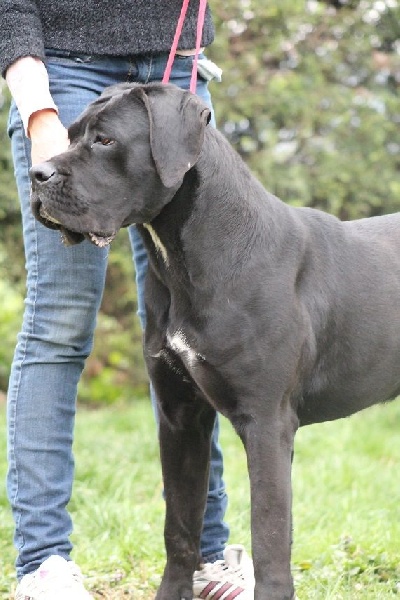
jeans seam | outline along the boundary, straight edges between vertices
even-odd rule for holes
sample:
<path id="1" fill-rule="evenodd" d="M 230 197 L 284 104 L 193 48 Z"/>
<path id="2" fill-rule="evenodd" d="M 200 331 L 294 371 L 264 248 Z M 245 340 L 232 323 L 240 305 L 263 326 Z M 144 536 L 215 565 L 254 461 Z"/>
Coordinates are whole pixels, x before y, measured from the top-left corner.
<path id="1" fill-rule="evenodd" d="M 144 83 L 147 84 L 151 78 L 153 65 L 153 57 L 151 54 L 149 64 L 147 76 Z"/>
<path id="2" fill-rule="evenodd" d="M 12 445 L 10 440 L 10 459 L 12 455 L 12 462 L 14 469 L 15 490 L 12 501 L 13 501 L 14 508 L 18 497 L 19 487 L 17 461 L 15 452 L 16 442 L 16 429 L 15 425 L 20 385 L 22 376 L 22 371 L 26 357 L 26 352 L 28 340 L 28 333 L 32 333 L 33 329 L 37 297 L 38 254 L 37 233 L 36 221 L 33 221 L 33 229 L 35 244 L 34 256 L 35 268 L 31 270 L 34 277 L 32 312 L 29 320 L 27 329 L 23 344 L 21 344 L 21 359 L 19 365 L 19 370 L 14 391 L 14 399 L 13 428 Z M 21 541 L 20 550 L 24 547 L 25 543 L 24 536 L 20 529 L 21 511 L 17 510 L 17 519 L 15 519 L 16 531 Z M 21 127 L 19 128 L 23 150 L 25 157 L 26 164 L 29 164 L 29 158 L 25 141 L 25 137 L 23 131 L 22 121 L 18 113 Z"/>
<path id="3" fill-rule="evenodd" d="M 137 69 L 137 65 L 132 62 L 132 58 L 130 56 L 129 61 L 129 66 L 126 78 L 127 83 L 132 81 L 133 71 L 134 68 Z"/>

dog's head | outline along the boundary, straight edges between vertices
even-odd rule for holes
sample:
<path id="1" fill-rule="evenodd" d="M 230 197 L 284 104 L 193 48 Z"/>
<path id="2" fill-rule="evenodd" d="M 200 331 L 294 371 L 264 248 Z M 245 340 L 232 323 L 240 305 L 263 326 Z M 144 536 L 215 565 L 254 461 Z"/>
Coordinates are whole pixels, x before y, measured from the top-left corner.
<path id="1" fill-rule="evenodd" d="M 67 151 L 31 168 L 32 194 L 31 206 L 35 217 L 48 227 L 61 230 L 65 244 L 73 244 L 82 241 L 85 237 L 100 247 L 108 245 L 121 227 L 136 223 L 146 223 L 155 218 L 180 187 L 185 174 L 197 161 L 202 147 L 205 127 L 210 117 L 210 110 L 198 97 L 173 85 L 151 84 L 146 85 L 122 84 L 108 88 L 69 128 L 70 146 Z"/>

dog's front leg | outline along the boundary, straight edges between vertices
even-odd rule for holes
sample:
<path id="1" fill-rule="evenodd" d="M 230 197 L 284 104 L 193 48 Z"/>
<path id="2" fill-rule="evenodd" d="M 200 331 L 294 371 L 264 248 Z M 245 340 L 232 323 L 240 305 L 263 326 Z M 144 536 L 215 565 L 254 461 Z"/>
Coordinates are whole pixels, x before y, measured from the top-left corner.
<path id="1" fill-rule="evenodd" d="M 199 551 L 204 512 L 208 488 L 210 452 L 210 441 L 215 419 L 215 411 L 205 403 L 200 403 L 192 399 L 191 403 L 181 406 L 180 417 L 181 422 L 178 426 L 172 425 L 161 413 L 160 418 L 160 450 L 166 501 L 166 515 L 164 532 L 167 561 L 161 585 L 156 596 L 156 600 L 190 600 L 193 596 L 193 571 L 199 567 Z"/>
<path id="2" fill-rule="evenodd" d="M 255 600 L 293 600 L 294 590 L 290 569 L 291 543 L 291 465 L 294 436 L 297 426 L 297 418 L 290 406 L 270 411 L 261 418 L 250 420 L 245 427 L 242 437 L 247 453 L 251 493 L 251 514 L 252 548 L 256 582 L 255 591 Z"/>

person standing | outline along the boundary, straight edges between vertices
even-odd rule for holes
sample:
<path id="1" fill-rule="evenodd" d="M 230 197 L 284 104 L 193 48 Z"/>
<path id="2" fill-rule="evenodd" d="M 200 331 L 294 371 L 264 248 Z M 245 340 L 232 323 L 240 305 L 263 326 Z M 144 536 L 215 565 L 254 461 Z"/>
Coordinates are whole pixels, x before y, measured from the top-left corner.
<path id="1" fill-rule="evenodd" d="M 122 82 L 145 83 L 162 79 L 181 8 L 181 0 L 132 0 L 125 2 L 109 0 L 3 0 L 0 4 L 0 67 L 13 97 L 8 126 L 21 209 L 27 272 L 27 291 L 22 328 L 18 337 L 10 378 L 8 396 L 8 465 L 7 490 L 15 523 L 14 541 L 18 552 L 16 600 L 87 600 L 92 596 L 86 591 L 80 569 L 70 558 L 72 522 L 66 507 L 71 496 L 74 472 L 72 448 L 77 386 L 85 361 L 91 350 L 95 325 L 104 287 L 108 251 L 85 242 L 70 248 L 61 245 L 59 234 L 46 228 L 36 221 L 30 211 L 29 167 L 66 150 L 69 144 L 67 128 L 91 101 L 95 100 L 107 86 Z M 201 543 L 204 566 L 194 574 L 194 597 L 220 598 L 223 586 L 241 600 L 250 600 L 253 596 L 252 563 L 242 546 L 227 545 L 229 530 L 224 520 L 227 498 L 223 480 L 223 456 L 218 445 L 218 420 L 213 433 L 209 489 Z M 191 1 L 189 7 L 169 81 L 185 89 L 189 88 L 196 35 L 198 3 Z M 145 327 L 144 287 L 147 259 L 140 235 L 132 225 L 129 232 L 135 262 L 139 318 Z M 199 76 L 196 93 L 212 107 L 207 81 L 212 75 L 214 66 L 201 54 L 200 61 L 204 77 Z M 204 48 L 213 42 L 214 30 L 210 10 L 207 6 L 202 42 Z"/>

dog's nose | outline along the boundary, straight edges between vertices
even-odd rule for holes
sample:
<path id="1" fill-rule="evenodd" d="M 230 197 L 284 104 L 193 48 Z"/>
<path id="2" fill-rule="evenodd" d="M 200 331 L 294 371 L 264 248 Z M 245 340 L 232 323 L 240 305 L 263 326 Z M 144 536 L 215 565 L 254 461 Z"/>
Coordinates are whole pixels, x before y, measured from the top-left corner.
<path id="1" fill-rule="evenodd" d="M 43 183 L 49 180 L 55 173 L 55 169 L 54 165 L 50 162 L 44 162 L 34 166 L 30 170 L 30 177 L 32 182 Z"/>

